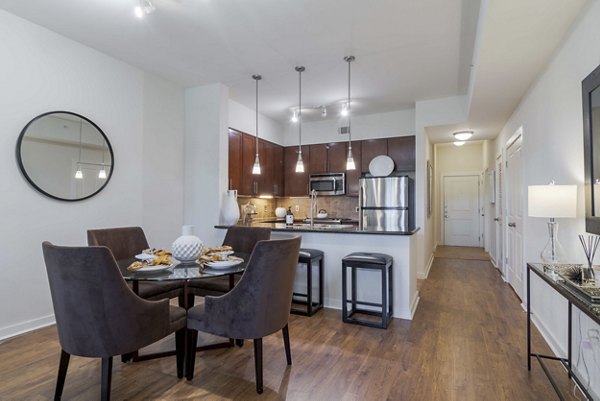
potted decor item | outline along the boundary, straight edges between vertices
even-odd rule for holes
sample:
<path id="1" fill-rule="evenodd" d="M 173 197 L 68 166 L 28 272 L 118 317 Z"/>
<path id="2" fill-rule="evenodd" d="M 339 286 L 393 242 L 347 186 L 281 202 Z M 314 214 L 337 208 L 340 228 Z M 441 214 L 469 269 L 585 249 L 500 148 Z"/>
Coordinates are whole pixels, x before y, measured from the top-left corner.
<path id="1" fill-rule="evenodd" d="M 191 264 L 196 262 L 201 253 L 203 244 L 201 240 L 193 234 L 194 228 L 192 225 L 184 225 L 182 228 L 182 236 L 181 236 L 175 240 L 172 246 L 172 251 L 173 257 L 180 261 L 181 264 Z"/>
<path id="2" fill-rule="evenodd" d="M 221 219 L 224 225 L 236 225 L 240 217 L 240 212 L 237 201 L 237 190 L 227 190 L 225 193 L 222 206 L 221 215 Z"/>

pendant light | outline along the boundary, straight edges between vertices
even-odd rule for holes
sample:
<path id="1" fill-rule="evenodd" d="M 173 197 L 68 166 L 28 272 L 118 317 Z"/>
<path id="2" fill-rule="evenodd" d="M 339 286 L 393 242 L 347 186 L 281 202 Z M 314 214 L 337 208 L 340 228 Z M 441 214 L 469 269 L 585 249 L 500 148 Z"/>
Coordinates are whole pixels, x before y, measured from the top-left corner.
<path id="1" fill-rule="evenodd" d="M 261 169 L 259 157 L 259 148 L 258 141 L 259 137 L 258 126 L 258 81 L 262 79 L 261 75 L 252 75 L 252 77 L 256 83 L 256 101 L 255 105 L 256 121 L 256 152 L 255 161 L 252 170 L 252 174 L 257 175 L 261 175 Z"/>
<path id="2" fill-rule="evenodd" d="M 77 170 L 75 174 L 75 179 L 83 179 L 83 174 L 81 168 L 81 162 L 82 142 L 82 127 L 83 121 L 81 118 L 80 122 L 79 143 L 79 155 L 78 159 Z"/>
<path id="3" fill-rule="evenodd" d="M 355 56 L 347 56 L 343 58 L 348 64 L 348 95 L 347 102 L 345 106 L 345 110 L 347 111 L 348 119 L 348 132 L 349 136 L 348 145 L 348 151 L 346 165 L 346 170 L 355 170 L 356 168 L 354 160 L 352 153 L 351 134 L 351 94 L 350 90 L 351 86 L 351 62 L 355 61 Z"/>
<path id="4" fill-rule="evenodd" d="M 294 68 L 298 72 L 299 80 L 299 92 L 298 115 L 298 136 L 299 140 L 298 147 L 298 157 L 295 172 L 298 173 L 304 173 L 304 166 L 302 157 L 301 138 L 302 113 L 301 95 L 301 73 L 306 70 L 304 66 L 298 66 Z"/>

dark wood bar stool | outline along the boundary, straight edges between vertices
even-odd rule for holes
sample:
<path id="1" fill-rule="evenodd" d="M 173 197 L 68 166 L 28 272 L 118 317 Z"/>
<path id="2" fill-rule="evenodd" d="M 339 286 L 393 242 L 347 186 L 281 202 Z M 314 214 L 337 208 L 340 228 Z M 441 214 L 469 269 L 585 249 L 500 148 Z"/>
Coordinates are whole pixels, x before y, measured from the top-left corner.
<path id="1" fill-rule="evenodd" d="M 323 298 L 324 300 L 323 289 L 324 274 L 323 267 L 323 251 L 312 249 L 301 249 L 299 255 L 298 264 L 306 264 L 307 279 L 306 281 L 307 289 L 306 293 L 293 292 L 293 298 L 292 304 L 296 304 L 305 305 L 305 308 L 291 307 L 291 313 L 306 316 L 311 316 L 319 310 L 323 308 Z M 313 278 L 313 263 L 318 263 L 318 300 L 313 302 L 312 276 Z M 300 300 L 294 298 L 297 297 L 304 298 Z"/>
<path id="2" fill-rule="evenodd" d="M 356 252 L 345 256 L 342 260 L 342 316 L 344 322 L 379 328 L 387 328 L 392 317 L 393 313 L 393 258 L 389 255 L 378 253 Z M 357 300 L 357 269 L 375 270 L 381 272 L 381 303 L 368 302 Z M 350 281 L 351 289 L 351 297 L 349 300 L 347 290 L 347 274 L 349 268 L 351 275 Z M 358 318 L 356 314 L 375 316 L 381 317 L 381 321 L 376 321 L 372 319 Z M 380 309 L 368 309 L 360 308 L 360 306 L 368 306 Z M 352 305 L 348 310 L 348 303 Z"/>

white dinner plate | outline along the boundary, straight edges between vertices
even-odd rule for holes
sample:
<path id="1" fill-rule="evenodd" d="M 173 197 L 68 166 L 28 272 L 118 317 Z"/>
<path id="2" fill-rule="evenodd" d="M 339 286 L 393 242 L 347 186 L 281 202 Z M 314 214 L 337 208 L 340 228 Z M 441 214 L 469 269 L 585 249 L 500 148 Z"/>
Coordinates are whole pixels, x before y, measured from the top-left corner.
<path id="1" fill-rule="evenodd" d="M 135 258 L 142 261 L 146 261 L 155 259 L 157 256 L 152 254 L 140 253 L 142 254 L 135 255 Z"/>
<path id="2" fill-rule="evenodd" d="M 205 265 L 214 269 L 223 269 L 231 267 L 240 264 L 244 261 L 242 258 L 232 257 L 227 260 L 223 261 L 218 261 L 206 262 Z"/>
<path id="3" fill-rule="evenodd" d="M 155 273 L 163 271 L 173 267 L 173 263 L 169 265 L 165 265 L 145 266 L 143 267 L 133 271 L 134 272 L 149 273 Z"/>
<path id="4" fill-rule="evenodd" d="M 379 155 L 372 159 L 369 165 L 369 171 L 373 176 L 378 177 L 388 176 L 389 174 L 393 172 L 394 168 L 394 161 L 389 156 L 383 155 Z"/>

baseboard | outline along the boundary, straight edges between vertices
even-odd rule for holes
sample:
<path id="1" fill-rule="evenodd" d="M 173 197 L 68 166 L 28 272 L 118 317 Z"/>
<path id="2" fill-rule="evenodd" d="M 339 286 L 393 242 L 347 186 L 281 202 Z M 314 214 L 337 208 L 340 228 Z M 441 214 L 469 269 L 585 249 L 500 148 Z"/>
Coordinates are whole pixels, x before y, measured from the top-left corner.
<path id="1" fill-rule="evenodd" d="M 55 323 L 55 318 L 53 314 L 41 318 L 35 319 L 28 321 L 19 323 L 15 325 L 0 328 L 0 341 L 15 336 L 37 329 L 51 325 Z"/>
<path id="2" fill-rule="evenodd" d="M 543 323 L 540 319 L 538 319 L 534 312 L 531 315 L 531 320 L 544 339 L 551 349 L 554 355 L 564 357 L 567 355 L 567 352 L 560 344 Z"/>
<path id="3" fill-rule="evenodd" d="M 492 255 L 490 255 L 490 260 L 491 264 L 495 267 L 494 268 L 498 269 L 498 266 L 496 261 Z"/>
<path id="4" fill-rule="evenodd" d="M 426 271 L 421 273 L 421 272 L 417 274 L 417 278 L 420 279 L 425 279 L 427 278 L 433 263 L 434 257 L 434 253 L 432 252 L 430 256 L 430 258 L 426 266 L 425 270 Z"/>
<path id="5" fill-rule="evenodd" d="M 416 291 L 414 296 L 411 302 L 410 313 L 410 317 L 411 321 L 413 319 L 415 314 L 420 300 L 419 293 L 420 292 Z"/>

